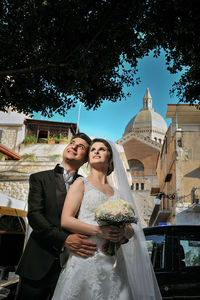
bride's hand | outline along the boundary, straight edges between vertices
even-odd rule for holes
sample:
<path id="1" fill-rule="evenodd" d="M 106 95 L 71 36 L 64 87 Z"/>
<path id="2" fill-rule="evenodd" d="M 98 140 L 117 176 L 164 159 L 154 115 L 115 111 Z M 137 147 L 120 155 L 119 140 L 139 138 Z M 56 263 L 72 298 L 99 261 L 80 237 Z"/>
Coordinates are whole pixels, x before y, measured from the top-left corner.
<path id="1" fill-rule="evenodd" d="M 98 231 L 97 236 L 98 236 L 105 239 L 116 243 L 120 241 L 124 236 L 125 232 L 124 231 L 124 226 L 119 227 L 115 226 L 100 226 Z"/>
<path id="2" fill-rule="evenodd" d="M 130 225 L 132 224 L 126 224 L 125 227 L 125 235 L 124 235 L 126 239 L 127 237 L 128 241 L 130 238 L 134 236 L 134 230 L 132 226 Z"/>

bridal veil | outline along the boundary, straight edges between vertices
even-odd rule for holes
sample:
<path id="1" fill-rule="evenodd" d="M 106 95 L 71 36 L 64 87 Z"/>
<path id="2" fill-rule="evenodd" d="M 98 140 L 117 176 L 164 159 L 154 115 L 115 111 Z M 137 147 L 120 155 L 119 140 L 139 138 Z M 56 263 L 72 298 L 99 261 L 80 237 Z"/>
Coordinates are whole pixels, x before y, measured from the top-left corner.
<path id="1" fill-rule="evenodd" d="M 128 243 L 121 245 L 125 261 L 129 283 L 131 289 L 133 300 L 160 300 L 162 299 L 158 285 L 152 265 L 148 252 L 145 238 L 137 210 L 127 178 L 122 161 L 116 147 L 112 142 L 108 141 L 111 146 L 113 152 L 114 174 L 114 183 L 115 187 L 119 190 L 121 195 L 125 201 L 129 202 L 132 206 L 138 219 L 138 223 L 132 225 L 135 231 L 134 238 L 131 238 Z"/>

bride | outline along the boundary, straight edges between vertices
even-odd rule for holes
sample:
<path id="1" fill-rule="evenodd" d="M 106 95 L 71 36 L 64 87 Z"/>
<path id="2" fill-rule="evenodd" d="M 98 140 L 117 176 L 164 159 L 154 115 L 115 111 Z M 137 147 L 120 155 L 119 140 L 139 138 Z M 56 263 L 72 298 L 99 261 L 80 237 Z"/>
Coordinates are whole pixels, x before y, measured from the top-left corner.
<path id="1" fill-rule="evenodd" d="M 162 299 L 160 293 L 147 250 L 145 240 L 139 221 L 137 225 L 120 228 L 113 226 L 98 226 L 95 220 L 95 213 L 98 206 L 108 200 L 112 200 L 122 198 L 133 206 L 136 213 L 137 214 L 121 160 L 117 151 L 113 144 L 102 139 L 94 139 L 89 150 L 89 161 L 91 168 L 91 174 L 86 178 L 78 178 L 73 184 L 68 192 L 63 209 L 61 220 L 62 227 L 72 232 L 85 234 L 90 236 L 90 240 L 97 243 L 98 250 L 93 256 L 86 259 L 77 256 L 72 253 L 69 254 L 69 259 L 61 272 L 52 300 L 109 300 L 113 299 L 124 300 L 158 300 Z M 106 255 L 105 246 L 107 240 L 115 242 L 121 241 L 123 236 L 129 239 L 128 243 L 121 245 L 117 252 L 117 264 L 113 268 L 114 260 L 113 256 Z M 117 175 L 118 185 L 118 189 L 114 188 L 108 183 L 107 176 L 115 169 Z"/>

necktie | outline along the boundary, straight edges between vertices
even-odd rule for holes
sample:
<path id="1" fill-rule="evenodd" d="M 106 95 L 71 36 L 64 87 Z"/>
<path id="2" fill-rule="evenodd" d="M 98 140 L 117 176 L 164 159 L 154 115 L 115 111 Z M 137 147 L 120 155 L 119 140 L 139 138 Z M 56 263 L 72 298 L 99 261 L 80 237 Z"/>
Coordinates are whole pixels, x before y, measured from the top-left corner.
<path id="1" fill-rule="evenodd" d="M 67 191 L 68 190 L 73 181 L 74 177 L 74 172 L 69 174 L 65 172 L 64 171 L 63 176 L 66 187 Z"/>

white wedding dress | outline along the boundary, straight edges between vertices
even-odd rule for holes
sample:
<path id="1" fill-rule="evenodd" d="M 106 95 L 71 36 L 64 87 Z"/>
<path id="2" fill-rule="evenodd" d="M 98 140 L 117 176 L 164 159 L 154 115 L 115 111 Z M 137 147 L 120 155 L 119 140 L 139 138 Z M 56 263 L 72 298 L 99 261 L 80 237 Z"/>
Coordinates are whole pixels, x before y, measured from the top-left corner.
<path id="1" fill-rule="evenodd" d="M 126 269 L 122 252 L 120 247 L 117 253 L 117 266 L 113 269 L 112 269 L 114 262 L 114 257 L 106 255 L 102 252 L 102 247 L 106 240 L 95 237 L 90 237 L 89 240 L 97 243 L 98 250 L 94 256 L 85 259 L 70 253 L 68 261 L 62 270 L 53 296 L 52 300 L 116 300 L 133 300 L 128 282 Z M 119 192 L 115 189 L 113 196 L 109 198 L 104 194 L 95 188 L 86 178 L 81 178 L 84 182 L 85 188 L 84 195 L 80 209 L 78 219 L 86 223 L 97 225 L 95 218 L 95 211 L 99 205 L 109 200 L 120 198 Z"/>

